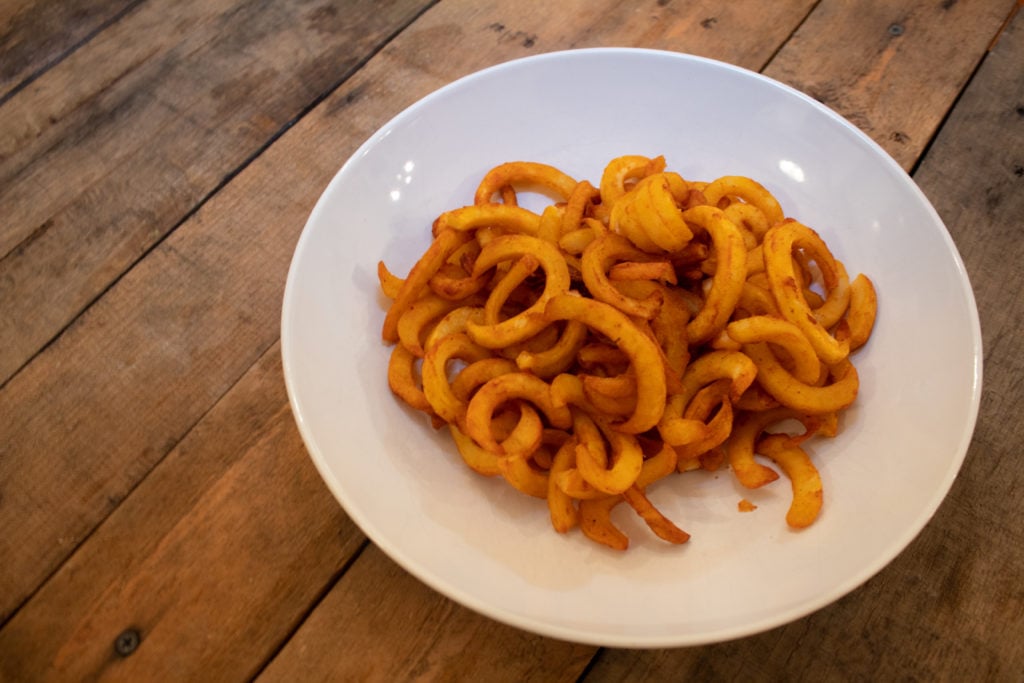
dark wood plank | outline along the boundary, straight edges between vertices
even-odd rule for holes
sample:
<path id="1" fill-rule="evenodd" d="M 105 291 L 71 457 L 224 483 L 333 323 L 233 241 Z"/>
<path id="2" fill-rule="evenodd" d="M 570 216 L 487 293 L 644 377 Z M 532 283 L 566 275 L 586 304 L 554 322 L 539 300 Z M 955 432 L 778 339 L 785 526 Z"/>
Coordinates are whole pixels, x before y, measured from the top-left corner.
<path id="1" fill-rule="evenodd" d="M 833 108 L 874 139 L 908 171 L 916 162 L 1012 8 L 1016 0 L 955 0 L 943 2 L 920 0 L 899 3 L 823 0 L 763 73 L 796 87 Z"/>
<path id="2" fill-rule="evenodd" d="M 283 653 L 276 658 L 257 680 L 266 682 L 371 680 L 378 681 L 422 680 L 441 681 L 536 682 L 575 681 L 593 656 L 594 648 L 539 637 L 504 625 L 457 606 L 430 589 L 388 559 L 376 546 L 370 545 L 300 629 Z"/>
<path id="3" fill-rule="evenodd" d="M 651 652 L 605 651 L 598 659 L 586 681 L 647 680 L 843 680 L 869 678 L 873 680 L 1016 681 L 1024 665 L 1024 535 L 1019 520 L 1024 518 L 1024 465 L 1019 456 L 1024 427 L 1017 413 L 1024 400 L 1024 366 L 1019 349 L 1024 348 L 1024 273 L 1019 266 L 1024 255 L 1020 217 L 1024 214 L 1024 69 L 1024 14 L 1017 15 L 985 60 L 914 176 L 939 211 L 961 252 L 978 301 L 984 341 L 985 375 L 980 416 L 964 468 L 936 516 L 909 548 L 868 584 L 838 603 L 810 617 L 759 636 L 705 648 Z"/>
<path id="4" fill-rule="evenodd" d="M 94 533 L 85 544 L 0 632 L 0 680 L 93 680 L 107 676 L 125 680 L 249 680 L 297 625 L 364 538 L 335 503 L 306 454 L 287 405 L 280 365 L 279 347 L 276 343 Z M 136 629 L 141 640 L 136 650 L 127 657 L 116 654 L 114 640 L 128 629 Z"/>
<path id="5" fill-rule="evenodd" d="M 63 2 L 41 2 L 37 0 L 9 0 L 0 7 L 0 102 L 90 38 L 96 33 L 138 4 L 140 0 L 70 0 Z"/>
<path id="6" fill-rule="evenodd" d="M 429 0 L 402 0 L 386 3 L 361 0 L 340 6 L 316 0 L 282 3 L 256 3 L 245 0 L 191 1 L 178 3 L 148 2 L 117 22 L 0 107 L 0 243 L 0 296 L 5 309 L 0 321 L 0 385 L 110 285 L 125 270 L 292 121 L 345 78 L 388 37 L 411 20 Z"/>

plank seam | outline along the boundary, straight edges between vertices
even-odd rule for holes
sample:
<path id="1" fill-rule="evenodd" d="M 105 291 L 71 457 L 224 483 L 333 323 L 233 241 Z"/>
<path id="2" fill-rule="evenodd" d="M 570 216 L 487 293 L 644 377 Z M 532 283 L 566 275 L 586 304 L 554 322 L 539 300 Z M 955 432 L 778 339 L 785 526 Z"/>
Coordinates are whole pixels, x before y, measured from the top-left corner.
<path id="1" fill-rule="evenodd" d="M 941 135 L 948 121 L 980 71 L 989 58 L 993 49 L 1004 31 L 1014 18 L 1019 8 L 1024 4 L 1024 0 L 1018 0 L 1009 13 L 986 50 L 978 61 L 954 99 L 950 103 L 932 134 L 908 172 L 911 177 L 915 175 L 930 151 L 935 142 Z"/>
<path id="2" fill-rule="evenodd" d="M 772 52 L 764 61 L 758 70 L 759 73 L 763 73 L 764 71 L 778 55 L 790 42 L 795 34 L 798 32 L 821 3 L 822 0 L 819 0 L 810 6 L 804 16 L 796 24 L 790 33 Z"/>
<path id="3" fill-rule="evenodd" d="M 594 653 L 591 658 L 576 679 L 576 683 L 584 683 L 589 677 L 591 673 L 599 664 L 605 652 L 605 648 L 599 647 Z"/>
<path id="4" fill-rule="evenodd" d="M 370 545 L 370 541 L 365 538 L 351 555 L 337 570 L 325 584 L 315 597 L 290 626 L 277 644 L 268 654 L 266 658 L 253 673 L 249 680 L 253 681 L 261 676 L 269 665 L 274 661 L 301 628 L 316 609 L 333 590 L 347 572 L 361 556 Z"/>
<path id="5" fill-rule="evenodd" d="M 35 588 L 4 617 L 0 614 L 0 631 L 43 589 L 69 560 L 86 544 L 93 535 L 99 531 L 111 516 L 153 473 L 160 465 L 219 404 L 245 374 L 262 359 L 278 342 L 280 338 L 276 337 L 256 355 L 256 360 L 252 363 L 228 386 L 217 397 L 183 432 L 180 438 L 174 441 L 145 474 L 126 491 L 117 504 L 110 509 L 67 553 L 62 560 Z"/>

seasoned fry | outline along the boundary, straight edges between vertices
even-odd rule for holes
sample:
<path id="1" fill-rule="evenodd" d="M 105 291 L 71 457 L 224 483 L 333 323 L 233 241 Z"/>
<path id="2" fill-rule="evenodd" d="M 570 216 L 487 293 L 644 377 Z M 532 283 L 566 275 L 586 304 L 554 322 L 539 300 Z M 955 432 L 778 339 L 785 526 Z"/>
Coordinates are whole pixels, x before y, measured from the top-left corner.
<path id="1" fill-rule="evenodd" d="M 728 467 L 742 486 L 755 489 L 773 483 L 780 473 L 757 459 L 766 457 L 786 475 L 794 492 L 785 523 L 802 530 L 818 519 L 823 497 L 821 478 L 804 441 L 838 434 L 840 413 L 856 401 L 860 381 L 851 354 L 869 341 L 877 316 L 878 296 L 872 281 L 863 273 L 852 280 L 817 232 L 787 215 L 769 190 L 752 179 L 733 175 L 702 182 L 666 170 L 665 158 L 626 154 L 607 163 L 596 186 L 544 163 L 514 161 L 495 166 L 481 180 L 470 204 L 443 212 L 431 226 L 433 241 L 403 280 L 380 262 L 376 271 L 387 305 L 381 338 L 392 346 L 387 383 L 400 401 L 426 414 L 437 429 L 447 425 L 461 459 L 480 476 L 499 477 L 521 493 L 545 500 L 553 529 L 562 534 L 578 529 L 585 537 L 614 550 L 627 550 L 631 540 L 612 520 L 612 510 L 621 502 L 658 538 L 677 546 L 691 538 L 652 503 L 647 488 L 697 469 Z M 519 195 L 537 191 L 550 202 L 539 213 L 519 206 Z"/>
<path id="2" fill-rule="evenodd" d="M 820 512 L 823 501 L 823 490 L 819 472 L 803 449 L 798 446 L 790 444 L 786 436 L 780 435 L 773 435 L 763 438 L 757 445 L 757 451 L 767 456 L 777 463 L 790 480 L 793 494 L 792 501 L 786 516 L 787 525 L 796 528 L 804 528 L 811 525 Z"/>

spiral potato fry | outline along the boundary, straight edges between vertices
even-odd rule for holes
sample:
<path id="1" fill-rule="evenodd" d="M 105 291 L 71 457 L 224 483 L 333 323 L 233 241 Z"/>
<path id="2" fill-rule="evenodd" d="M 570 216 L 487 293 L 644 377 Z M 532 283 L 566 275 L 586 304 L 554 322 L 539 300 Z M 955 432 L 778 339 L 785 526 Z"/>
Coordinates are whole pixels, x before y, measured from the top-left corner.
<path id="1" fill-rule="evenodd" d="M 403 280 L 378 263 L 381 291 L 391 300 L 382 327 L 383 342 L 393 345 L 387 379 L 394 394 L 411 408 L 426 413 L 436 429 L 447 425 L 460 456 L 477 474 L 502 478 L 524 494 L 546 500 L 552 526 L 559 534 L 579 529 L 585 537 L 616 550 L 626 550 L 630 538 L 614 524 L 611 512 L 622 501 L 661 539 L 677 546 L 691 538 L 652 503 L 647 487 L 697 469 L 713 469 L 725 463 L 742 486 L 755 490 L 780 478 L 772 463 L 790 480 L 794 499 L 785 521 L 793 530 L 811 526 L 823 507 L 821 480 L 804 443 L 815 436 L 833 437 L 839 430 L 838 414 L 856 401 L 860 380 L 850 354 L 868 343 L 877 313 L 877 291 L 863 273 L 852 278 L 816 231 L 789 217 L 769 190 L 750 178 L 732 175 L 701 183 L 667 170 L 664 158 L 627 155 L 609 161 L 596 186 L 542 163 L 515 161 L 493 167 L 480 182 L 470 204 L 444 212 L 432 223 L 432 243 Z M 539 214 L 518 203 L 521 192 L 539 192 L 551 201 Z"/>

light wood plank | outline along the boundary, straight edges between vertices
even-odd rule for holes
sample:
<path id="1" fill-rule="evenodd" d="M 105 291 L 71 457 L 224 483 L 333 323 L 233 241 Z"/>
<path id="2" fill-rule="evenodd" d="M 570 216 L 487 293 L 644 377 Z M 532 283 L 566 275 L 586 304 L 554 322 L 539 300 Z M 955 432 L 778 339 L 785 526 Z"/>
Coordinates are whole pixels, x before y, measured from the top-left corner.
<path id="1" fill-rule="evenodd" d="M 249 680 L 296 626 L 364 538 L 335 503 L 306 454 L 287 405 L 276 343 L 113 513 L 82 547 L 0 632 L 0 680 Z M 115 653 L 114 640 L 127 629 L 136 629 L 141 639 L 137 649 L 126 658 Z"/>
<path id="2" fill-rule="evenodd" d="M 830 106 L 875 140 L 906 169 L 910 170 L 925 148 L 993 38 L 1015 4 L 1015 0 L 971 0 L 890 2 L 823 0 L 763 73 L 793 86 Z"/>
<path id="3" fill-rule="evenodd" d="M 241 0 L 191 0 L 176 3 L 150 2 L 117 22 L 0 107 L 0 285 L 5 314 L 0 317 L 0 385 L 137 260 L 294 119 L 346 77 L 387 38 L 414 17 L 427 0 L 405 0 L 383 4 L 365 0 L 345 4 L 344 10 L 313 0 L 285 3 L 252 3 Z"/>
<path id="4" fill-rule="evenodd" d="M 1018 455 L 1024 427 L 1016 412 L 1024 402 L 1024 365 L 1019 350 L 1024 347 L 1024 272 L 1018 267 L 1024 257 L 1020 217 L 1024 214 L 1024 112 L 1019 95 L 1024 89 L 1024 14 L 1018 14 L 986 59 L 914 176 L 939 211 L 960 249 L 978 301 L 985 347 L 985 376 L 980 416 L 964 468 L 938 513 L 912 545 L 878 576 L 838 603 L 807 618 L 764 634 L 711 647 L 647 652 L 603 651 L 585 681 L 692 679 L 770 681 L 782 679 L 841 681 L 869 677 L 873 680 L 1016 681 L 1024 665 L 1024 535 L 1018 520 L 1024 518 L 1024 464 Z M 983 187 L 964 178 L 985 179 Z"/>
<path id="5" fill-rule="evenodd" d="M 596 649 L 536 636 L 501 624 L 455 605 L 430 589 L 385 556 L 376 546 L 370 545 L 301 628 L 282 654 L 276 658 L 257 680 L 265 683 L 299 681 L 396 681 L 403 680 L 516 682 L 576 681 Z"/>

